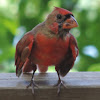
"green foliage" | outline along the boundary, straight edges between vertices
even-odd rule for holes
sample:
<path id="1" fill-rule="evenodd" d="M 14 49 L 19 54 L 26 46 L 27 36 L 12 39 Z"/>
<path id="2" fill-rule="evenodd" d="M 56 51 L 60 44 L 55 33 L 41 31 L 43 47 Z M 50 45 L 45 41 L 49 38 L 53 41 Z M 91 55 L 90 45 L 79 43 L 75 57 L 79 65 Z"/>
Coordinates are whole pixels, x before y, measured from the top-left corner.
<path id="1" fill-rule="evenodd" d="M 17 39 L 15 42 L 16 42 L 22 37 L 23 33 L 24 33 L 30 30 L 35 26 L 44 20 L 49 13 L 53 10 L 54 6 L 62 7 L 66 9 L 71 10 L 75 16 L 76 20 L 77 19 L 79 26 L 80 27 L 71 30 L 71 33 L 77 38 L 79 49 L 79 55 L 78 60 L 77 60 L 73 70 L 71 71 L 96 71 L 100 70 L 99 66 L 100 58 L 99 51 L 100 53 L 100 46 L 99 41 L 100 33 L 99 35 L 100 27 L 100 11 L 99 0 L 92 0 L 90 4 L 89 0 L 54 0 L 3 0 L 5 1 L 0 0 L 0 72 L 15 72 L 14 62 L 15 48 L 15 44 L 14 41 L 16 37 Z M 90 45 L 96 47 L 96 48 L 98 52 L 97 56 L 93 57 L 84 53 L 85 47 Z M 50 67 L 49 70 L 50 71 L 54 70 L 54 67 Z M 91 51 L 95 52 L 92 50 L 91 50 Z"/>
<path id="2" fill-rule="evenodd" d="M 100 63 L 96 63 L 98 64 L 92 64 L 88 69 L 88 71 L 100 71 Z"/>

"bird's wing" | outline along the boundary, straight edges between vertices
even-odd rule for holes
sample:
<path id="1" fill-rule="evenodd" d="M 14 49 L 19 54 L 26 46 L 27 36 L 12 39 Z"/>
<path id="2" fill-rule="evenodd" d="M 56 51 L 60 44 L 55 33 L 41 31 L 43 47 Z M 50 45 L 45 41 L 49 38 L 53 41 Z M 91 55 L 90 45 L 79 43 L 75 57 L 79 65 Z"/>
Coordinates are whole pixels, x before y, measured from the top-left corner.
<path id="1" fill-rule="evenodd" d="M 28 33 L 24 35 L 22 39 L 18 42 L 16 46 L 15 59 L 16 71 L 16 75 L 19 76 L 20 76 L 20 75 L 22 72 L 23 65 L 24 65 L 30 55 L 33 45 L 34 41 L 34 37 L 32 33 L 30 32 L 28 32 Z"/>
<path id="2" fill-rule="evenodd" d="M 77 42 L 74 36 L 71 34 L 70 40 L 70 44 L 69 45 L 72 52 L 72 54 L 75 61 L 77 56 L 78 56 L 79 52 L 79 51 L 78 47 Z"/>
<path id="3" fill-rule="evenodd" d="M 65 57 L 57 67 L 58 67 L 60 75 L 63 76 L 65 76 L 73 66 L 77 56 L 78 56 L 79 50 L 77 45 L 77 41 L 76 40 L 72 34 L 70 34 L 69 45 L 69 47 L 66 55 L 65 56 Z"/>

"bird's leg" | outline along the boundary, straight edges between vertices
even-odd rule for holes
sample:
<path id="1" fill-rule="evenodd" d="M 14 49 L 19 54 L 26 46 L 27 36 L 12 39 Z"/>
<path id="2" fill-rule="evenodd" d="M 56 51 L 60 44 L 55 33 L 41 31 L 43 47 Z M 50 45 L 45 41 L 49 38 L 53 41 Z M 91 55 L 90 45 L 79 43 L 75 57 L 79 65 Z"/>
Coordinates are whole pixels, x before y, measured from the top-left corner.
<path id="1" fill-rule="evenodd" d="M 63 82 L 60 78 L 59 72 L 57 70 L 58 79 L 59 77 L 58 82 L 55 86 L 59 87 L 58 88 L 57 92 L 59 95 L 61 88 L 61 86 L 64 86 L 66 89 L 66 87 Z"/>
<path id="2" fill-rule="evenodd" d="M 37 87 L 38 89 L 38 85 L 34 82 L 34 75 L 36 70 L 33 70 L 33 72 L 31 80 L 28 86 L 27 87 L 28 89 L 31 85 L 32 87 L 32 92 L 34 95 L 34 87 Z"/>

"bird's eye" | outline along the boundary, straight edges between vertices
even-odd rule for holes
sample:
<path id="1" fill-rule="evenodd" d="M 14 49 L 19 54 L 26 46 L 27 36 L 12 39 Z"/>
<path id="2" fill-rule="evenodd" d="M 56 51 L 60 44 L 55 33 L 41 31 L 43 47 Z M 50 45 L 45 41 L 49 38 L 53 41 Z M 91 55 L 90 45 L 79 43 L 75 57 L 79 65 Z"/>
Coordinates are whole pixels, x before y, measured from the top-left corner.
<path id="1" fill-rule="evenodd" d="M 62 17 L 59 13 L 57 16 L 57 19 L 61 19 Z"/>

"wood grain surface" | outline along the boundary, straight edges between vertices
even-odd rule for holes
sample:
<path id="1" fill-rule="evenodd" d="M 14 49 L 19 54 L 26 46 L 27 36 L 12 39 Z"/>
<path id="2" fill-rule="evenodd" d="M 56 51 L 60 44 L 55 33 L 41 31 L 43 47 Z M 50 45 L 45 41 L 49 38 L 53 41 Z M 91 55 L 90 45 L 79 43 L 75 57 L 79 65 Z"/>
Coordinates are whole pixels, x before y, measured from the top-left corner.
<path id="1" fill-rule="evenodd" d="M 54 84 L 56 84 L 58 79 L 57 74 L 55 73 L 47 73 L 43 74 L 37 73 L 35 75 L 34 80 L 39 87 L 38 90 L 36 87 L 35 90 L 35 94 L 33 95 L 32 96 L 31 87 L 28 89 L 26 89 L 26 86 L 29 84 L 31 77 L 32 74 L 31 73 L 23 74 L 20 78 L 16 77 L 15 73 L 1 73 L 0 76 L 0 100 L 100 100 L 100 72 L 69 72 L 65 77 L 61 78 L 64 82 L 66 86 L 66 88 L 62 87 L 61 90 L 61 92 L 59 96 L 57 94 L 57 87 L 54 87 Z"/>

